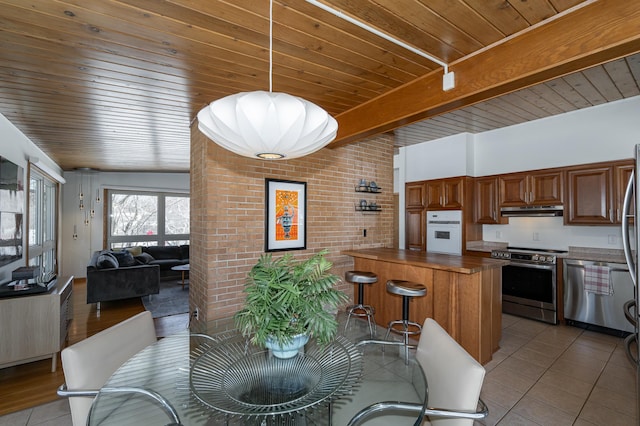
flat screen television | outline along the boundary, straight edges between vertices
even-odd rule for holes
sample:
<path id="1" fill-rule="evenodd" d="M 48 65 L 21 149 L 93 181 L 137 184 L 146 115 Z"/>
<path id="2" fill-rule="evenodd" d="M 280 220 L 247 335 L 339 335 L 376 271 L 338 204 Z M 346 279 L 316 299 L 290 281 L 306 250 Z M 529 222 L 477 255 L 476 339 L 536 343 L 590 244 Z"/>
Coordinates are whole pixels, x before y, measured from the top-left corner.
<path id="1" fill-rule="evenodd" d="M 23 236 L 25 200 L 24 175 L 24 169 L 16 164 L 0 156 L 0 267 L 21 259 L 23 254 Z"/>

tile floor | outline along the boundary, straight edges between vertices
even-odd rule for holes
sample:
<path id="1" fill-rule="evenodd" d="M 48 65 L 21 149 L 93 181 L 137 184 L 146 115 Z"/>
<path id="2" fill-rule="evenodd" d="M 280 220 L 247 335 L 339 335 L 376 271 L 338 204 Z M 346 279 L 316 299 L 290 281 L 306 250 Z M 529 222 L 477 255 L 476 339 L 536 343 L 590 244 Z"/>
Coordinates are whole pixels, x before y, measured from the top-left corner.
<path id="1" fill-rule="evenodd" d="M 490 408 L 490 416 L 482 424 L 491 425 L 574 425 L 578 426 L 599 425 L 637 425 L 635 378 L 635 372 L 625 355 L 621 338 L 568 326 L 555 326 L 503 314 L 503 332 L 500 349 L 485 367 L 487 371 L 481 396 Z"/>
<path id="2" fill-rule="evenodd" d="M 486 365 L 487 372 L 481 397 L 489 406 L 490 416 L 478 425 L 574 425 L 579 426 L 602 425 L 637 425 L 635 378 L 635 373 L 622 348 L 622 339 L 604 334 L 563 325 L 553 326 L 504 314 L 501 349 L 494 354 L 494 359 Z M 61 400 L 1 417 L 0 426 L 30 426 L 34 425 L 63 426 L 72 425 L 67 400 Z"/>

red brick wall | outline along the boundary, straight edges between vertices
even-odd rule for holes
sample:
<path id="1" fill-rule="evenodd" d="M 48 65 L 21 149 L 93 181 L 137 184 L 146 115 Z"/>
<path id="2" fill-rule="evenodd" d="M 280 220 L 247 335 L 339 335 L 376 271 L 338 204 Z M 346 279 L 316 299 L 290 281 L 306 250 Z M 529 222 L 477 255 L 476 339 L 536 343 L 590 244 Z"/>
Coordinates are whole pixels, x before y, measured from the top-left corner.
<path id="1" fill-rule="evenodd" d="M 344 278 L 344 272 L 353 266 L 352 258 L 339 254 L 344 249 L 382 246 L 391 247 L 393 242 L 393 140 L 391 135 L 382 135 L 354 144 L 334 149 L 325 148 L 309 156 L 293 160 L 269 161 L 245 158 L 224 150 L 201 134 L 194 123 L 191 138 L 191 203 L 190 298 L 191 310 L 198 306 L 201 320 L 219 318 L 231 315 L 241 308 L 244 298 L 242 291 L 246 274 L 264 251 L 265 201 L 265 178 L 307 182 L 307 250 L 288 251 L 297 257 L 306 257 L 325 248 L 329 250 L 328 258 L 334 263 L 333 272 Z M 353 190 L 361 178 L 375 181 L 383 192 L 377 195 L 357 193 Z M 362 197 L 383 207 L 381 212 L 357 212 L 354 206 Z M 352 286 L 341 283 L 340 288 L 353 295 Z M 367 229 L 367 237 L 363 236 L 363 229 Z M 283 252 L 276 252 L 273 256 L 280 256 Z"/>

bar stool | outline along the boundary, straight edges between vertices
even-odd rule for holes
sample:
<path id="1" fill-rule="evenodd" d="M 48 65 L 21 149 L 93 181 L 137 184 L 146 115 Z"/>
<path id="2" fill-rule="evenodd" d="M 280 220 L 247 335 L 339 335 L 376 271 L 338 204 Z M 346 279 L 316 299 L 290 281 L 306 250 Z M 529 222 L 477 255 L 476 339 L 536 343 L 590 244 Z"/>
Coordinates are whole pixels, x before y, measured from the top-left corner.
<path id="1" fill-rule="evenodd" d="M 420 334 L 422 328 L 420 324 L 409 320 L 409 303 L 411 298 L 416 297 L 420 297 L 426 295 L 426 287 L 419 283 L 401 280 L 389 280 L 386 284 L 386 288 L 389 293 L 399 295 L 403 297 L 402 316 L 402 320 L 394 320 L 389 322 L 386 334 L 384 340 L 388 339 L 390 332 L 402 334 L 404 338 L 405 358 L 405 363 L 408 363 L 409 346 L 409 337 Z M 395 328 L 396 325 L 402 325 L 401 329 Z"/>
<path id="2" fill-rule="evenodd" d="M 367 317 L 370 333 L 370 337 L 373 339 L 375 323 L 374 318 L 375 310 L 372 306 L 364 304 L 364 284 L 372 284 L 377 282 L 377 275 L 371 272 L 363 271 L 347 271 L 345 274 L 345 281 L 358 284 L 358 299 L 357 304 L 348 306 L 346 310 L 348 315 L 345 326 L 345 330 L 347 329 L 351 316 L 363 317 Z"/>

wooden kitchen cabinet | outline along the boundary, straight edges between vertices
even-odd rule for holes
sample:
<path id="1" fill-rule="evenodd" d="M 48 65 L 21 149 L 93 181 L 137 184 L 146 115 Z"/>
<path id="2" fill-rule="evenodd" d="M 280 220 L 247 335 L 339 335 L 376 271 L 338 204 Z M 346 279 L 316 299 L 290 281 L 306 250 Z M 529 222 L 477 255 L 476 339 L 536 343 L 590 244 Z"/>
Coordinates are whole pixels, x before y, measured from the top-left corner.
<path id="1" fill-rule="evenodd" d="M 464 177 L 453 178 L 425 181 L 426 201 L 426 210 L 453 210 L 462 209 L 464 202 Z"/>
<path id="2" fill-rule="evenodd" d="M 614 173 L 615 195 L 614 204 L 616 208 L 616 213 L 615 215 L 616 223 L 622 223 L 623 220 L 622 215 L 622 211 L 626 189 L 632 172 L 634 171 L 634 164 L 632 160 L 614 164 Z M 631 202 L 629 214 L 632 218 L 632 223 L 635 210 L 635 206 L 633 202 Z"/>
<path id="3" fill-rule="evenodd" d="M 405 244 L 407 249 L 414 250 L 426 250 L 426 220 L 425 197 L 425 181 L 416 182 L 406 183 L 405 188 Z"/>
<path id="4" fill-rule="evenodd" d="M 480 224 L 496 224 L 505 223 L 507 219 L 503 219 L 500 215 L 499 196 L 499 185 L 498 178 L 494 176 L 492 177 L 475 178 L 474 183 L 474 222 Z"/>
<path id="5" fill-rule="evenodd" d="M 581 167 L 569 168 L 566 172 L 568 199 L 565 210 L 565 224 L 580 225 L 597 225 L 601 224 L 610 225 L 615 223 L 613 187 L 614 189 L 614 168 L 612 163 L 606 164 L 602 163 L 598 165 L 592 165 Z"/>
<path id="6" fill-rule="evenodd" d="M 420 209 L 425 207 L 424 203 L 425 199 L 424 195 L 425 191 L 425 187 L 424 182 L 412 182 L 405 185 L 405 205 L 407 209 Z"/>
<path id="7" fill-rule="evenodd" d="M 405 219 L 405 240 L 406 248 L 410 250 L 419 250 L 423 251 L 426 250 L 426 212 L 423 210 L 413 209 L 411 210 L 406 210 Z"/>
<path id="8" fill-rule="evenodd" d="M 549 171 L 518 173 L 508 174 L 500 176 L 499 180 L 500 190 L 500 207 L 515 207 L 541 205 L 558 205 L 563 204 L 563 186 L 564 182 L 563 177 L 563 173 L 560 169 L 555 171 Z"/>

